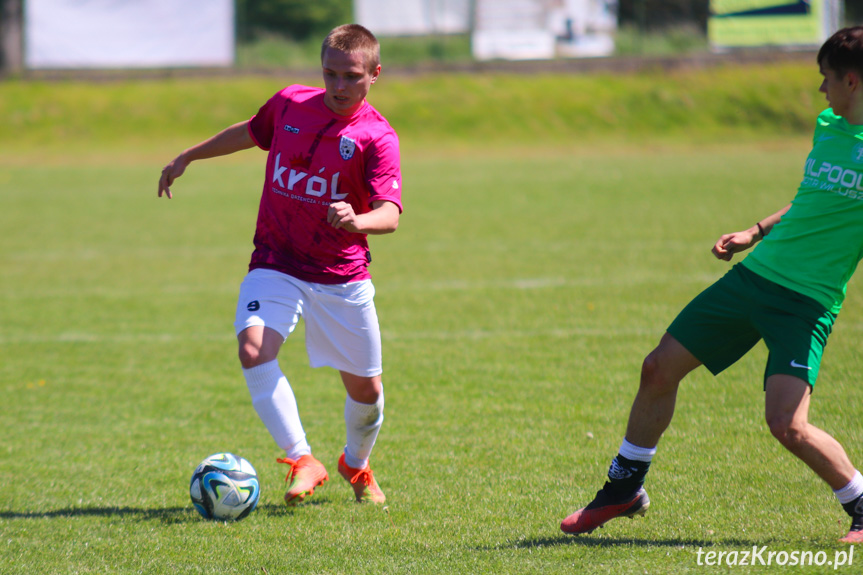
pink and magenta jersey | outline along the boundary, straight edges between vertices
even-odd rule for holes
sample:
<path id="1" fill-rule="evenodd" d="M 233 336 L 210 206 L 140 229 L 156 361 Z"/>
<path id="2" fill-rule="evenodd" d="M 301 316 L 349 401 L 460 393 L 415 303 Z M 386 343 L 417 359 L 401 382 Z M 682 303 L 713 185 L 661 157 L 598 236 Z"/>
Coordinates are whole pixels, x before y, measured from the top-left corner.
<path id="1" fill-rule="evenodd" d="M 369 278 L 368 265 L 371 260 L 366 235 L 332 228 L 326 221 L 328 206 L 337 201 L 349 202 L 357 214 L 370 212 L 372 202 L 383 200 L 392 202 L 401 210 L 401 177 L 398 137 L 388 122 L 367 101 L 352 117 L 340 116 L 325 106 L 323 89 L 292 85 L 275 94 L 249 122 L 249 131 L 256 144 L 269 152 L 254 241 L 255 247 L 249 269 L 264 268 L 273 269 L 310 282 L 328 284 L 348 283 Z"/>

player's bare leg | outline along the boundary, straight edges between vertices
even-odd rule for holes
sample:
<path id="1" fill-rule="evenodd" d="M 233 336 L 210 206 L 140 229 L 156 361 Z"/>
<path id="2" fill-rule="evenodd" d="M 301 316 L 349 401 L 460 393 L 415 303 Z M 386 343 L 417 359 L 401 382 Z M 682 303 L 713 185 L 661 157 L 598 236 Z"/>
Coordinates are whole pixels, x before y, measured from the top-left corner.
<path id="1" fill-rule="evenodd" d="M 702 364 L 672 336 L 666 332 L 655 350 L 649 354 L 643 362 L 639 389 L 630 412 L 626 433 L 627 440 L 642 447 L 655 447 L 664 432 L 669 426 L 673 416 L 679 384 L 686 375 Z"/>
<path id="2" fill-rule="evenodd" d="M 660 438 L 669 425 L 673 416 L 679 385 L 684 376 L 700 365 L 699 361 L 672 336 L 666 332 L 657 347 L 648 355 L 643 364 L 639 389 L 631 409 L 624 443 L 619 454 L 613 461 L 609 470 L 608 481 L 590 504 L 564 519 L 560 526 L 564 532 L 574 534 L 588 533 L 612 519 L 619 517 L 631 517 L 644 514 L 650 503 L 643 484 L 651 459 Z"/>
<path id="3" fill-rule="evenodd" d="M 243 369 L 249 369 L 271 361 L 275 360 L 284 341 L 284 337 L 274 329 L 263 326 L 250 326 L 237 336 L 239 347 L 238 355 Z"/>
<path id="4" fill-rule="evenodd" d="M 771 432 L 782 445 L 806 464 L 833 489 L 846 511 L 853 518 L 849 534 L 841 541 L 851 543 L 863 543 L 863 479 L 850 460 L 841 444 L 830 435 L 808 422 L 811 388 L 804 380 L 788 375 L 773 375 L 768 378 L 766 384 L 765 409 L 766 420 Z"/>
<path id="5" fill-rule="evenodd" d="M 765 407 L 766 419 L 771 432 L 782 445 L 805 463 L 834 490 L 839 489 L 848 483 L 854 475 L 855 469 L 843 448 L 833 437 L 808 422 L 808 413 L 810 402 L 810 386 L 801 379 L 787 375 L 774 375 L 768 378 L 766 386 Z"/>

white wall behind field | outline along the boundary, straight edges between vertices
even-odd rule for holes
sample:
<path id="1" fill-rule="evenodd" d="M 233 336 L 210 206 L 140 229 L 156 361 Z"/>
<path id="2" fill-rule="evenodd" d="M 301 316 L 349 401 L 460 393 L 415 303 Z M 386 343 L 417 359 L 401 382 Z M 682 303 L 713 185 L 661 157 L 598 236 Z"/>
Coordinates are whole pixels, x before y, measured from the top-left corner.
<path id="1" fill-rule="evenodd" d="M 354 0 L 355 19 L 378 35 L 387 36 L 471 33 L 473 56 L 480 60 L 505 59 L 550 59 L 559 56 L 607 56 L 614 51 L 613 34 L 617 26 L 616 2 L 612 0 Z"/>
<path id="2" fill-rule="evenodd" d="M 378 35 L 421 35 L 467 33 L 470 29 L 472 0 L 354 0 L 355 20 L 368 28 Z"/>
<path id="3" fill-rule="evenodd" d="M 24 21 L 24 65 L 31 69 L 202 67 L 230 66 L 234 63 L 235 47 L 234 1 L 229 0 L 29 0 L 25 2 Z"/>

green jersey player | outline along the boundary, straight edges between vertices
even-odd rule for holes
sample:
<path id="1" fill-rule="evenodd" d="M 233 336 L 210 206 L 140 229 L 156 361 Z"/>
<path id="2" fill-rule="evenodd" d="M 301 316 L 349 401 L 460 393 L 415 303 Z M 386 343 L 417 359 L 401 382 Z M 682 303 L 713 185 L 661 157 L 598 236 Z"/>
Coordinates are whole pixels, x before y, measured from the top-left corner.
<path id="1" fill-rule="evenodd" d="M 588 533 L 613 518 L 645 513 L 650 502 L 642 484 L 660 438 L 672 419 L 678 387 L 684 376 L 702 364 L 715 375 L 731 365 L 763 339 L 769 351 L 764 380 L 766 421 L 774 437 L 829 485 L 852 520 L 850 531 L 841 541 L 851 543 L 863 542 L 863 476 L 851 462 L 842 446 L 830 435 L 808 422 L 809 401 L 817 378 L 822 353 L 845 296 L 846 285 L 863 255 L 863 26 L 842 29 L 825 42 L 816 57 L 823 79 L 820 89 L 831 107 L 818 116 L 812 150 L 805 164 L 803 179 L 791 204 L 746 230 L 721 236 L 711 251 L 723 261 L 758 244 L 749 256 L 687 305 L 644 361 L 640 381 L 621 448 L 609 467 L 608 480 L 591 503 L 563 520 L 561 530 L 574 534 Z"/>

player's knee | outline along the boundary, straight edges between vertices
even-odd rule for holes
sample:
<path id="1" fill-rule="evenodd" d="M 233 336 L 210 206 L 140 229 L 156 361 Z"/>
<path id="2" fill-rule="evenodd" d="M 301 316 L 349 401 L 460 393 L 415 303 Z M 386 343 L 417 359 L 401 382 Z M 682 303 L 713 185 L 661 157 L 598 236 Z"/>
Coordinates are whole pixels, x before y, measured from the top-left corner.
<path id="1" fill-rule="evenodd" d="M 807 439 L 806 427 L 805 424 L 800 424 L 785 416 L 767 416 L 767 424 L 771 433 L 783 446 L 792 451 L 797 447 L 806 443 Z"/>
<path id="2" fill-rule="evenodd" d="M 250 369 L 266 362 L 270 360 L 262 352 L 261 348 L 251 343 L 240 344 L 238 354 L 241 365 L 244 369 Z"/>
<path id="3" fill-rule="evenodd" d="M 677 382 L 672 381 L 665 377 L 662 367 L 662 363 L 658 352 L 654 349 L 644 360 L 642 364 L 641 377 L 641 388 L 656 393 L 663 393 L 672 391 L 676 388 Z"/>
<path id="4" fill-rule="evenodd" d="M 348 393 L 355 402 L 366 404 L 376 404 L 382 396 L 382 388 L 379 384 L 375 385 L 372 381 L 360 386 L 354 386 L 348 390 Z"/>

